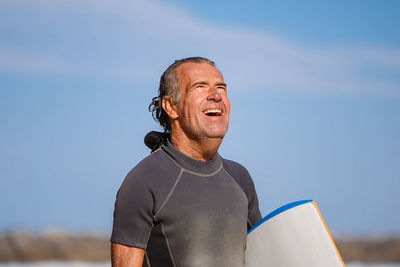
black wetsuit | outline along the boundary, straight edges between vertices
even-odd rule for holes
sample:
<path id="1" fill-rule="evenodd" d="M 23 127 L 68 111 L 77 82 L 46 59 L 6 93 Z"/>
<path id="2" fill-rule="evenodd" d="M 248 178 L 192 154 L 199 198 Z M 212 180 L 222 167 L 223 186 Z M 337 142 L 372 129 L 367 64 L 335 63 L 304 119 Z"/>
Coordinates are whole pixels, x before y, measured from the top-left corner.
<path id="1" fill-rule="evenodd" d="M 143 266 L 160 267 L 172 266 L 181 267 L 241 267 L 244 263 L 244 254 L 247 230 L 261 218 L 259 210 L 257 197 L 252 180 L 246 169 L 237 163 L 223 159 L 217 154 L 209 161 L 204 162 L 193 160 L 177 150 L 168 142 L 143 160 L 127 175 L 118 192 L 115 205 L 113 231 L 110 242 L 146 249 L 146 253 Z"/>

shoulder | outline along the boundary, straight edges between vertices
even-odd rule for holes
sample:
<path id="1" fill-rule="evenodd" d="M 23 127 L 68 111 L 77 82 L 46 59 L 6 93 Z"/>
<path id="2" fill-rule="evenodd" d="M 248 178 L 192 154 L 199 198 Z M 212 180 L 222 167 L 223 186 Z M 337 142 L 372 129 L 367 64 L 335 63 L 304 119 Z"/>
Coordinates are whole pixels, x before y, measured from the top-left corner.
<path id="1" fill-rule="evenodd" d="M 166 155 L 162 150 L 157 150 L 146 157 L 135 166 L 128 174 L 128 176 L 133 176 L 137 174 L 149 173 L 149 174 L 153 173 L 157 173 L 164 172 L 171 169 L 171 167 L 175 167 L 173 163 Z"/>
<path id="2" fill-rule="evenodd" d="M 243 180 L 251 179 L 250 175 L 246 168 L 240 164 L 234 161 L 225 159 L 222 159 L 223 166 L 224 168 L 233 178 Z"/>
<path id="3" fill-rule="evenodd" d="M 128 173 L 121 186 L 122 187 L 146 187 L 158 184 L 164 180 L 169 180 L 167 179 L 162 179 L 170 176 L 174 176 L 175 173 L 179 173 L 179 169 L 177 167 L 166 155 L 162 150 L 158 150 L 146 157 L 141 161 L 132 169 Z"/>
<path id="4" fill-rule="evenodd" d="M 234 161 L 225 159 L 222 159 L 223 165 L 223 167 L 234 180 L 239 184 L 246 194 L 246 195 L 250 192 L 254 190 L 254 186 L 253 181 L 249 173 L 245 167 L 238 163 Z"/>

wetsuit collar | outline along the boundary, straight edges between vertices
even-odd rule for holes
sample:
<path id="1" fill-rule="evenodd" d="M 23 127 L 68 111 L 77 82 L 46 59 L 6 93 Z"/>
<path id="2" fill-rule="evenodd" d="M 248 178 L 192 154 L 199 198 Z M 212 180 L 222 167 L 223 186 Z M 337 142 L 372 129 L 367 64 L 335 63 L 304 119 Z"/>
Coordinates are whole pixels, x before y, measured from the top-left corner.
<path id="1" fill-rule="evenodd" d="M 211 160 L 207 161 L 199 161 L 191 158 L 179 151 L 172 145 L 168 139 L 161 147 L 164 151 L 180 166 L 184 169 L 193 172 L 204 174 L 211 174 L 217 172 L 220 168 L 221 170 L 222 162 L 220 155 L 217 152 Z"/>

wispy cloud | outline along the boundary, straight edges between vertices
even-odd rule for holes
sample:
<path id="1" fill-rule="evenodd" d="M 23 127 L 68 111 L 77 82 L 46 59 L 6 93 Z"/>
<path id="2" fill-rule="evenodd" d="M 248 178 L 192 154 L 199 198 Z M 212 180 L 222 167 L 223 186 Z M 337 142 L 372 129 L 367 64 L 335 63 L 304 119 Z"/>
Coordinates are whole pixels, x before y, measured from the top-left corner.
<path id="1" fill-rule="evenodd" d="M 97 0 L 80 1 L 76 0 L 62 0 L 58 1 L 40 0 L 33 2 L 25 0 L 7 0 L 1 2 L 0 21 L 0 70 L 19 72 L 60 73 L 76 73 L 144 82 L 159 76 L 161 72 L 173 59 L 196 55 L 203 55 L 215 60 L 233 90 L 278 90 L 320 92 L 347 92 L 387 94 L 400 94 L 400 49 L 346 46 L 336 47 L 318 47 L 298 43 L 267 33 L 244 28 L 237 28 L 217 25 L 204 21 L 180 8 L 154 1 L 138 0 L 134 1 L 120 0 L 115 1 Z"/>

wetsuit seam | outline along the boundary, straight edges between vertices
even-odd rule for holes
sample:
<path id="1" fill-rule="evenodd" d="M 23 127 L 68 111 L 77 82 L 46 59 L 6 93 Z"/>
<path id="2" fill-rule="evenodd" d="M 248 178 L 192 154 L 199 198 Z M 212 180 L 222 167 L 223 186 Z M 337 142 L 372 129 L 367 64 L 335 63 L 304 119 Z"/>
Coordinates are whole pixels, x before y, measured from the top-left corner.
<path id="1" fill-rule="evenodd" d="M 145 254 L 146 260 L 148 267 L 152 267 L 151 266 L 148 255 L 147 256 L 147 251 Z"/>
<path id="2" fill-rule="evenodd" d="M 242 187 L 230 174 L 225 168 L 222 168 L 225 172 L 235 184 L 239 187 L 241 191 L 245 196 L 247 200 L 247 208 L 249 204 L 249 200 L 247 195 Z"/>
<path id="3" fill-rule="evenodd" d="M 166 198 L 163 202 L 159 209 L 158 210 L 153 217 L 154 220 L 157 221 L 156 217 L 161 211 L 169 199 L 176 187 L 176 186 L 180 180 L 180 179 L 182 176 L 184 170 L 185 169 L 181 168 L 176 180 L 174 184 L 168 194 Z"/>
<path id="4" fill-rule="evenodd" d="M 153 223 L 150 228 L 148 232 L 148 234 L 146 240 L 146 244 L 148 244 L 148 241 L 150 237 L 153 226 L 154 228 L 154 223 Z M 147 245 L 146 246 L 147 248 Z"/>
<path id="5" fill-rule="evenodd" d="M 248 197 L 246 193 L 242 187 L 230 174 L 224 167 L 223 169 L 230 179 L 233 180 L 234 183 L 239 187 L 241 191 L 245 196 L 247 200 L 247 211 L 248 209 L 247 218 L 247 222 L 250 226 L 250 228 L 254 226 L 253 225 L 250 220 L 249 217 L 250 216 L 249 211 L 250 213 L 249 206 L 249 201 Z"/>
<path id="6" fill-rule="evenodd" d="M 181 169 L 188 173 L 204 177 L 208 177 L 213 176 L 219 172 L 223 168 L 222 161 L 220 166 L 217 170 L 210 174 L 205 174 L 197 172 L 192 171 L 187 169 L 183 167 L 174 159 L 166 152 L 163 150 L 162 150 L 169 159 L 177 166 Z"/>
<path id="7" fill-rule="evenodd" d="M 139 248 L 146 249 L 148 245 L 140 242 L 132 241 L 127 239 L 121 238 L 122 239 L 116 238 L 114 238 L 110 240 L 112 241 L 110 242 L 120 244 L 127 246 Z"/>
<path id="8" fill-rule="evenodd" d="M 165 238 L 168 250 L 170 255 L 171 261 L 174 267 L 176 267 L 175 261 L 173 256 L 169 240 L 165 232 L 164 227 L 162 223 L 160 223 L 162 232 Z"/>
<path id="9" fill-rule="evenodd" d="M 221 171 L 221 169 L 223 169 L 222 163 L 221 166 L 214 172 L 210 174 L 204 174 L 192 171 L 186 169 L 181 167 L 185 172 L 195 175 L 204 177 L 208 177 L 216 175 L 217 173 Z"/>

